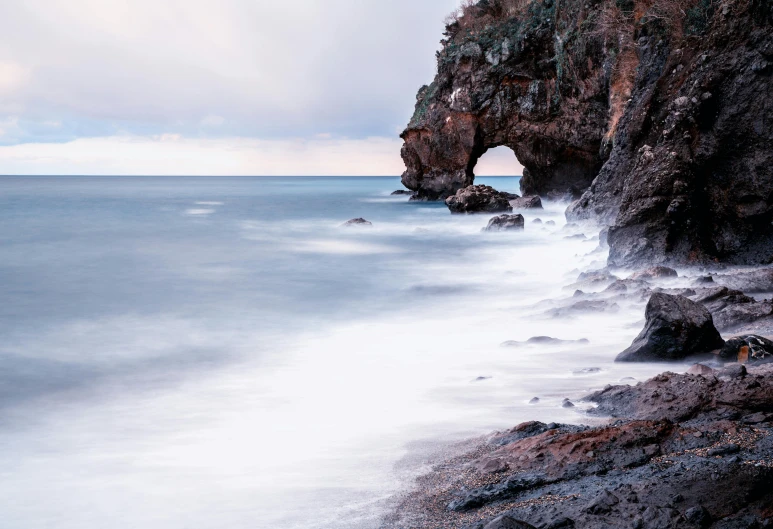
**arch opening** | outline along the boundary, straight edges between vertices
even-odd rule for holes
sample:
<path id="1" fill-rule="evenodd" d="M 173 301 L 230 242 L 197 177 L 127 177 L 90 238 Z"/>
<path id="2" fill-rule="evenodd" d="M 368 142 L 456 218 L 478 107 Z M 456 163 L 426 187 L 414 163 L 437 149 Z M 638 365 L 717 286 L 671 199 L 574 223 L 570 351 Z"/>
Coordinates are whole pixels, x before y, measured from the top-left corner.
<path id="1" fill-rule="evenodd" d="M 473 172 L 473 177 L 499 177 L 506 176 L 519 177 L 523 175 L 523 166 L 518 159 L 514 151 L 508 147 L 503 145 L 489 149 L 475 161 L 472 168 Z"/>

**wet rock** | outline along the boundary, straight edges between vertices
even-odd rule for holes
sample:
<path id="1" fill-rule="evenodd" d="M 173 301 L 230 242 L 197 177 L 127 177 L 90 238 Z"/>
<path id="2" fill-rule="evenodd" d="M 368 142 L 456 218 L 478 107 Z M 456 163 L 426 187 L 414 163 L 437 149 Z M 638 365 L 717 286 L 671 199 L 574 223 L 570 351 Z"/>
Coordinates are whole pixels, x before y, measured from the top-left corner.
<path id="1" fill-rule="evenodd" d="M 356 218 L 348 221 L 341 225 L 342 227 L 365 226 L 372 226 L 372 223 L 362 218 Z"/>
<path id="2" fill-rule="evenodd" d="M 714 283 L 714 281 L 713 277 L 709 275 L 710 276 L 703 276 L 696 278 L 694 282 L 697 284 L 709 284 Z"/>
<path id="3" fill-rule="evenodd" d="M 445 202 L 451 212 L 459 214 L 466 213 L 488 213 L 511 212 L 512 208 L 506 195 L 489 186 L 481 185 L 471 185 L 458 191 L 453 195 L 447 198 Z"/>
<path id="4" fill-rule="evenodd" d="M 660 279 L 665 278 L 675 278 L 679 276 L 675 269 L 663 266 L 656 266 L 634 273 L 628 279 L 639 280 Z"/>
<path id="5" fill-rule="evenodd" d="M 533 404 L 532 405 L 540 403 L 540 399 L 537 397 L 533 397 L 529 402 L 529 404 Z"/>
<path id="6" fill-rule="evenodd" d="M 564 399 L 562 403 L 562 408 L 573 408 L 576 406 L 568 399 Z"/>
<path id="7" fill-rule="evenodd" d="M 709 512 L 702 506 L 698 506 L 687 509 L 685 512 L 685 519 L 690 523 L 700 527 L 706 527 L 711 526 L 712 518 Z"/>
<path id="8" fill-rule="evenodd" d="M 543 206 L 540 197 L 532 195 L 533 196 L 524 196 L 510 201 L 510 205 L 512 206 L 514 210 L 525 209 L 543 209 Z"/>
<path id="9" fill-rule="evenodd" d="M 705 307 L 682 296 L 673 296 L 666 294 L 656 293 L 651 296 L 645 311 L 646 322 L 643 330 L 630 347 L 618 355 L 616 361 L 640 362 L 645 361 L 672 361 L 682 359 L 694 354 L 709 352 L 723 347 L 724 342 L 714 326 L 711 315 Z"/>
<path id="10" fill-rule="evenodd" d="M 524 219 L 522 215 L 518 214 L 510 215 L 504 214 L 490 219 L 489 223 L 482 231 L 520 231 L 524 229 Z"/>
<path id="11" fill-rule="evenodd" d="M 411 196 L 415 194 L 415 192 L 410 190 L 396 190 L 391 193 L 392 196 L 406 195 L 410 195 Z"/>
<path id="12" fill-rule="evenodd" d="M 723 360 L 737 362 L 744 364 L 762 362 L 773 361 L 773 341 L 761 336 L 753 335 L 747 335 L 743 336 L 730 338 L 720 352 L 720 356 Z"/>
<path id="13" fill-rule="evenodd" d="M 549 220 L 545 222 L 545 225 L 550 226 L 554 226 L 556 225 L 555 221 L 551 220 Z"/>
<path id="14" fill-rule="evenodd" d="M 532 223 L 537 224 L 541 224 L 544 222 L 539 218 L 532 220 Z"/>

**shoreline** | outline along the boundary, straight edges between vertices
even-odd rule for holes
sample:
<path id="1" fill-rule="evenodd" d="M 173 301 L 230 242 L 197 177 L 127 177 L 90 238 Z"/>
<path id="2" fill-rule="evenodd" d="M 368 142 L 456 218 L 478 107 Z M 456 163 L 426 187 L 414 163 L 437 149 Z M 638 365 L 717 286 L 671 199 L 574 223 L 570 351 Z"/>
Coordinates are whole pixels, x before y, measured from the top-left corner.
<path id="1" fill-rule="evenodd" d="M 624 527 L 649 528 L 690 527 L 773 527 L 773 509 L 766 508 L 773 495 L 773 419 L 773 364 L 761 364 L 742 371 L 730 363 L 723 372 L 718 356 L 688 356 L 707 365 L 699 374 L 677 374 L 666 371 L 644 382 L 608 386 L 571 403 L 580 411 L 576 424 L 525 422 L 511 429 L 444 445 L 422 463 L 432 468 L 415 479 L 413 485 L 390 501 L 390 512 L 382 518 L 381 529 L 503 529 L 535 527 L 539 529 Z M 586 310 L 605 309 L 615 300 L 649 297 L 655 291 L 691 297 L 707 308 L 721 325 L 724 339 L 752 333 L 773 337 L 773 322 L 763 293 L 773 290 L 773 281 L 757 281 L 761 274 L 769 277 L 770 269 L 751 267 L 722 267 L 708 276 L 705 269 L 690 270 L 695 276 L 666 277 L 648 276 L 646 270 L 621 279 L 607 269 L 581 273 L 577 282 L 571 285 Z M 707 483 L 733 482 L 738 496 L 762 494 L 763 499 L 734 501 L 726 494 L 713 495 L 713 487 L 702 485 Z M 684 402 L 693 404 L 688 413 L 680 407 Z M 733 288 L 746 286 L 750 297 Z M 561 307 L 554 307 L 556 317 L 563 315 Z M 727 395 L 737 400 L 728 404 Z M 621 408 L 623 402 L 635 403 Z"/>

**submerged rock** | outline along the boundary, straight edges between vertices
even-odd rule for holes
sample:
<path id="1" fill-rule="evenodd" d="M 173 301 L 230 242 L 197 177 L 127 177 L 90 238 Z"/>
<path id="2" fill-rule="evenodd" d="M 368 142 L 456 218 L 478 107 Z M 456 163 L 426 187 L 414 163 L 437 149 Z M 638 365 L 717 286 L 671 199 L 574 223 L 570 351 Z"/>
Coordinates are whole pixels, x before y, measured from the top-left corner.
<path id="1" fill-rule="evenodd" d="M 411 196 L 415 194 L 415 192 L 410 190 L 396 190 L 391 193 L 391 195 L 395 196 L 402 195 L 411 195 Z"/>
<path id="2" fill-rule="evenodd" d="M 675 269 L 663 266 L 656 266 L 635 273 L 630 276 L 629 279 L 636 280 L 644 280 L 662 278 L 675 278 L 679 276 Z"/>
<path id="3" fill-rule="evenodd" d="M 500 192 L 489 186 L 481 185 L 471 185 L 458 191 L 453 195 L 447 198 L 445 202 L 447 206 L 452 213 L 487 213 L 510 212 L 512 211 L 507 195 Z"/>
<path id="4" fill-rule="evenodd" d="M 552 346 L 568 344 L 588 344 L 589 340 L 584 338 L 576 340 L 564 340 L 546 336 L 538 336 L 536 337 L 532 337 L 525 341 L 513 341 L 513 340 L 504 342 L 500 345 L 504 347 L 536 346 Z"/>
<path id="5" fill-rule="evenodd" d="M 705 307 L 683 296 L 675 296 L 656 292 L 651 297 L 645 310 L 646 326 L 630 347 L 618 355 L 616 361 L 638 362 L 649 361 L 675 361 L 696 354 L 709 352 L 724 347 L 724 342 L 714 326 L 712 316 Z"/>
<path id="6" fill-rule="evenodd" d="M 342 227 L 363 226 L 372 226 L 372 223 L 362 218 L 356 218 L 348 221 L 341 225 Z"/>
<path id="7" fill-rule="evenodd" d="M 486 227 L 481 231 L 519 231 L 524 229 L 524 217 L 519 214 L 510 215 L 504 214 L 491 219 Z"/>

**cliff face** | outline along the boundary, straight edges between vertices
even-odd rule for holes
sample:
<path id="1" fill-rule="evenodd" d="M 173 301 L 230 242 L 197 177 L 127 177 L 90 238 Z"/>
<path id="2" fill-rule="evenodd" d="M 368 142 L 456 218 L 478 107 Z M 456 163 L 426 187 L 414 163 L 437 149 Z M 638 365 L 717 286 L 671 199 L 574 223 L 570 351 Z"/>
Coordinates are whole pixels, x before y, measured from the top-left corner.
<path id="1" fill-rule="evenodd" d="M 475 163 L 490 148 L 505 144 L 513 150 L 525 168 L 521 191 L 528 194 L 570 193 L 579 198 L 567 211 L 569 219 L 590 219 L 609 226 L 610 264 L 629 265 L 652 262 L 690 263 L 719 260 L 740 263 L 769 263 L 773 258 L 773 2 L 769 0 L 696 0 L 687 3 L 674 0 L 535 0 L 518 4 L 510 0 L 482 0 L 448 28 L 438 59 L 438 73 L 433 83 L 418 92 L 416 111 L 403 135 L 404 184 L 426 199 L 442 198 L 473 182 Z"/>

